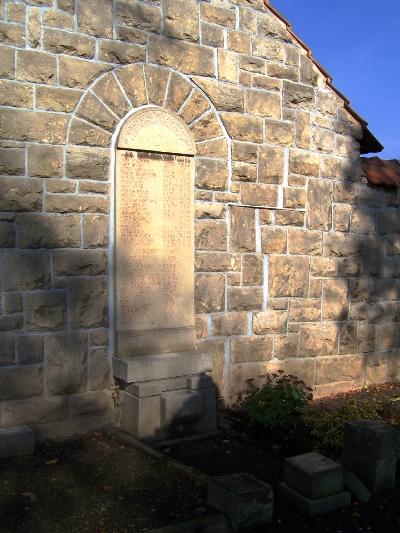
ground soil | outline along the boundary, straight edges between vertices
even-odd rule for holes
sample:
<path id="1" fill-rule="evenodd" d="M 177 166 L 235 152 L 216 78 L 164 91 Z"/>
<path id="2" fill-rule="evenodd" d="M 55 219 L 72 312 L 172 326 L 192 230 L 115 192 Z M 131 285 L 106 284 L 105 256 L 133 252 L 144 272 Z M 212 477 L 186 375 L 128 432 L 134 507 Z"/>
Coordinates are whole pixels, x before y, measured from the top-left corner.
<path id="1" fill-rule="evenodd" d="M 104 434 L 94 433 L 58 444 L 54 443 L 40 446 L 33 456 L 23 457 L 0 461 L 0 533 L 86 533 L 138 533 L 191 518 L 204 511 L 205 490 L 162 460 L 155 459 Z"/>

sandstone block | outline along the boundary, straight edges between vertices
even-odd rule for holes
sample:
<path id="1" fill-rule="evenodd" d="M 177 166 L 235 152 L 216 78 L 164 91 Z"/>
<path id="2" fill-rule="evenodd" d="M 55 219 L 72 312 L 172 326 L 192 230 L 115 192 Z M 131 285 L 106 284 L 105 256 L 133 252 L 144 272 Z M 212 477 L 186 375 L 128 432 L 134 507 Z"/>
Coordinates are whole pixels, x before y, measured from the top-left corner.
<path id="1" fill-rule="evenodd" d="M 11 333 L 0 333 L 0 366 L 9 366 L 15 364 L 15 336 Z"/>
<path id="2" fill-rule="evenodd" d="M 24 290 L 47 289 L 50 284 L 50 260 L 48 252 L 44 251 L 6 251 L 3 257 L 3 286 L 5 291 Z"/>
<path id="3" fill-rule="evenodd" d="M 88 360 L 88 369 L 89 389 L 94 391 L 108 389 L 110 385 L 110 365 L 106 348 L 98 348 L 90 350 Z"/>
<path id="4" fill-rule="evenodd" d="M 315 324 L 303 325 L 301 329 L 300 344 L 300 354 L 304 357 L 314 357 L 332 355 L 337 353 L 337 348 L 338 328 L 336 324 L 324 323 L 326 324 Z"/>
<path id="5" fill-rule="evenodd" d="M 97 83 L 93 89 L 96 95 L 116 114 L 120 117 L 123 117 L 129 111 L 130 107 L 126 98 L 117 82 L 114 74 L 110 73 L 104 77 Z"/>
<path id="6" fill-rule="evenodd" d="M 292 299 L 290 303 L 290 307 L 289 320 L 296 322 L 316 322 L 321 320 L 321 301 L 318 299 L 314 300 L 298 299 Z"/>
<path id="7" fill-rule="evenodd" d="M 56 277 L 64 277 L 82 275 L 87 275 L 92 276 L 99 275 L 103 275 L 107 273 L 107 254 L 105 250 L 61 250 L 53 253 L 53 272 Z"/>
<path id="8" fill-rule="evenodd" d="M 287 239 L 287 230 L 282 228 L 272 227 L 262 227 L 262 231 L 261 235 L 262 239 L 262 252 L 267 254 L 280 253 L 286 253 Z"/>
<path id="9" fill-rule="evenodd" d="M 298 209 L 304 209 L 306 206 L 306 195 L 305 190 L 300 188 L 294 187 L 285 187 L 284 192 L 283 203 L 285 208 Z"/>
<path id="10" fill-rule="evenodd" d="M 196 314 L 195 319 L 196 339 L 203 339 L 208 337 L 208 326 L 207 315 L 197 315 Z"/>
<path id="11" fill-rule="evenodd" d="M 95 41 L 93 38 L 84 36 L 82 34 L 67 32 L 56 29 L 44 29 L 44 48 L 52 53 L 67 54 L 85 58 L 92 58 L 95 50 Z"/>
<path id="12" fill-rule="evenodd" d="M 326 357 L 316 360 L 316 385 L 330 383 L 361 380 L 363 376 L 364 364 L 363 356 L 358 355 L 342 356 L 336 357 Z"/>
<path id="13" fill-rule="evenodd" d="M 78 4 L 77 15 L 78 29 L 79 27 L 80 32 L 99 37 L 112 37 L 113 15 L 113 8 L 111 0 L 107 0 L 103 1 L 100 10 L 97 0 L 80 0 Z"/>
<path id="14" fill-rule="evenodd" d="M 219 336 L 246 335 L 248 325 L 247 312 L 231 312 L 233 313 L 227 312 L 229 313 L 224 313 L 216 314 L 212 316 L 212 336 Z"/>
<path id="15" fill-rule="evenodd" d="M 106 130 L 113 132 L 118 122 L 118 120 L 96 97 L 89 93 L 88 93 L 80 103 L 76 115 Z M 77 127 L 77 123 L 73 120 L 71 130 Z M 80 144 L 93 144 L 92 142 L 83 142 Z M 71 131 L 71 138 L 75 132 L 75 136 L 77 132 Z M 77 144 L 81 143 L 78 140 Z M 84 127 L 83 123 L 81 127 Z"/>
<path id="16" fill-rule="evenodd" d="M 200 91 L 194 90 L 188 99 L 185 103 L 184 106 L 180 112 L 180 114 L 185 121 L 188 125 L 198 118 L 203 114 L 209 109 L 209 103 Z"/>
<path id="17" fill-rule="evenodd" d="M 299 353 L 299 335 L 297 334 L 279 335 L 274 336 L 274 357 L 280 359 L 284 360 L 290 357 L 297 357 Z"/>
<path id="18" fill-rule="evenodd" d="M 28 151 L 28 163 L 29 175 L 33 177 L 40 177 L 44 178 L 51 177 L 62 177 L 63 171 L 64 153 L 62 147 L 54 146 L 30 145 Z"/>
<path id="19" fill-rule="evenodd" d="M 263 141 L 262 121 L 258 118 L 245 116 L 233 113 L 221 113 L 221 116 L 224 123 L 230 136 L 237 140 L 253 142 L 257 143 Z"/>
<path id="20" fill-rule="evenodd" d="M 313 63 L 309 58 L 305 56 L 301 56 L 301 82 L 309 85 L 316 86 L 318 85 L 318 81 L 319 75 Z"/>
<path id="21" fill-rule="evenodd" d="M 57 81 L 57 60 L 55 56 L 47 53 L 36 51 L 22 50 L 24 51 L 18 51 L 17 62 L 17 72 L 16 76 L 18 80 L 50 84 L 55 84 Z"/>
<path id="22" fill-rule="evenodd" d="M 247 287 L 229 287 L 228 290 L 228 311 L 240 311 L 261 310 L 262 305 L 263 301 L 263 288 Z"/>
<path id="23" fill-rule="evenodd" d="M 279 94 L 272 93 L 260 90 L 251 89 L 246 92 L 246 106 L 248 112 L 254 115 L 264 117 L 269 117 L 277 119 L 281 118 L 281 98 Z"/>
<path id="24" fill-rule="evenodd" d="M 21 23 L 25 23 L 26 6 L 22 4 L 18 4 L 14 3 L 16 4 L 9 4 L 7 7 L 7 17 L 8 21 L 12 22 Z"/>
<path id="25" fill-rule="evenodd" d="M 227 83 L 219 82 L 205 78 L 193 77 L 193 81 L 207 94 L 217 109 L 225 111 L 231 111 L 244 112 L 244 94 L 243 90 L 234 85 Z"/>
<path id="26" fill-rule="evenodd" d="M 46 192 L 51 193 L 71 193 L 76 191 L 76 181 L 66 179 L 51 179 L 46 182 Z"/>
<path id="27" fill-rule="evenodd" d="M 290 226 L 297 226 L 304 227 L 304 213 L 302 212 L 287 210 L 279 210 L 275 212 L 275 220 L 277 225 Z"/>
<path id="28" fill-rule="evenodd" d="M 233 336 L 231 340 L 231 345 L 232 363 L 242 363 L 261 362 L 269 360 L 272 356 L 273 346 L 272 338 L 265 336 Z M 259 374 L 255 374 L 251 377 L 255 377 Z"/>
<path id="29" fill-rule="evenodd" d="M 294 296 L 303 297 L 307 296 L 309 271 L 308 262 L 308 258 L 304 257 L 278 256 L 271 256 L 269 260 L 269 286 L 270 296 L 275 297 L 292 297 Z"/>
<path id="30" fill-rule="evenodd" d="M 0 248 L 11 248 L 15 247 L 15 230 L 13 225 L 8 223 L 0 223 Z"/>
<path id="31" fill-rule="evenodd" d="M 223 251 L 227 250 L 227 227 L 225 222 L 216 220 L 201 220 L 196 222 L 195 227 L 195 245 L 197 250 L 218 250 Z"/>
<path id="32" fill-rule="evenodd" d="M 361 235 L 354 234 L 332 233 L 324 234 L 324 240 L 323 245 L 324 251 L 324 255 L 337 257 L 356 256 L 362 255 L 363 251 L 363 239 Z M 374 251 L 378 254 L 378 249 Z"/>
<path id="33" fill-rule="evenodd" d="M 267 361 L 259 362 L 232 365 L 230 369 L 229 380 L 229 390 L 232 395 L 242 394 L 248 390 L 248 380 L 252 378 L 254 385 L 261 385 L 264 381 L 263 377 L 267 372 Z"/>
<path id="34" fill-rule="evenodd" d="M 252 286 L 259 285 L 263 285 L 263 256 L 260 254 L 247 254 L 242 256 L 242 284 Z"/>
<path id="35" fill-rule="evenodd" d="M 85 194 L 81 195 L 47 194 L 45 198 L 45 207 L 46 211 L 58 213 L 67 213 L 71 212 L 82 213 L 108 213 L 109 205 L 108 198 L 102 197 L 98 195 L 87 195 Z"/>
<path id="36" fill-rule="evenodd" d="M 85 215 L 83 218 L 83 244 L 84 248 L 102 248 L 108 246 L 109 236 L 109 220 L 108 216 L 96 215 Z"/>
<path id="37" fill-rule="evenodd" d="M 168 108 L 174 111 L 178 111 L 179 110 L 191 91 L 191 85 L 182 77 L 175 73 L 171 73 L 166 100 L 166 104 Z"/>
<path id="38" fill-rule="evenodd" d="M 0 150 L 0 173 L 3 175 L 25 175 L 25 157 L 24 150 L 20 149 L 11 149 L 5 148 Z"/>
<path id="39" fill-rule="evenodd" d="M 149 62 L 167 66 L 177 69 L 187 74 L 194 74 L 208 76 L 213 76 L 213 54 L 210 48 L 201 46 L 191 43 L 151 35 L 149 42 Z"/>
<path id="40" fill-rule="evenodd" d="M 69 120 L 68 116 L 59 114 L 34 111 L 36 112 L 7 108 L 3 108 L 0 120 L 0 136 L 7 138 L 22 141 L 34 141 L 52 144 L 64 144 L 66 140 L 67 129 Z"/>
<path id="41" fill-rule="evenodd" d="M 297 148 L 302 148 L 306 150 L 310 150 L 311 134 L 310 113 L 306 111 L 298 111 L 296 119 L 296 135 L 295 139 Z"/>
<path id="42" fill-rule="evenodd" d="M 59 61 L 59 81 L 61 85 L 72 88 L 84 88 L 103 72 L 111 69 L 112 65 L 105 63 L 96 63 L 89 61 L 85 61 L 77 58 L 65 56 L 60 56 Z"/>
<path id="43" fill-rule="evenodd" d="M 293 122 L 284 122 L 276 120 L 265 120 L 265 142 L 269 144 L 274 144 L 282 146 L 291 146 L 294 141 L 294 133 L 295 131 Z"/>
<path id="44" fill-rule="evenodd" d="M 233 51 L 245 54 L 249 54 L 251 45 L 250 37 L 247 33 L 233 29 L 228 32 L 228 48 Z"/>
<path id="45" fill-rule="evenodd" d="M 44 354 L 44 347 L 43 336 L 34 334 L 35 335 L 19 335 L 17 339 L 18 362 L 23 365 L 38 364 L 43 362 Z"/>
<path id="46" fill-rule="evenodd" d="M 210 112 L 199 120 L 194 123 L 190 128 L 197 142 L 205 141 L 205 140 L 214 138 L 222 136 L 222 130 L 216 117 L 214 113 Z"/>
<path id="47" fill-rule="evenodd" d="M 257 163 L 258 151 L 258 146 L 254 144 L 249 143 L 237 142 L 233 142 L 232 156 L 234 161 L 239 161 L 249 163 Z"/>
<path id="48" fill-rule="evenodd" d="M 274 63 L 270 63 L 267 67 L 267 72 L 269 76 L 280 79 L 290 80 L 294 82 L 298 82 L 300 77 L 299 69 L 297 66 L 278 64 Z"/>
<path id="49" fill-rule="evenodd" d="M 226 162 L 203 158 L 198 158 L 196 162 L 196 185 L 198 188 L 214 190 L 226 190 L 228 183 L 228 171 Z"/>
<path id="50" fill-rule="evenodd" d="M 163 16 L 165 20 L 164 25 L 165 34 L 169 37 L 177 39 L 183 39 L 195 42 L 199 40 L 199 24 L 198 20 L 199 14 L 199 6 L 196 0 L 163 0 L 162 4 L 163 10 Z"/>
<path id="51" fill-rule="evenodd" d="M 323 180 L 311 179 L 308 184 L 307 197 L 308 210 L 307 215 L 307 224 L 309 228 L 327 231 L 331 228 L 331 218 L 332 186 L 330 183 Z"/>
<path id="52" fill-rule="evenodd" d="M 259 184 L 248 183 L 244 183 L 240 185 L 241 200 L 243 204 L 258 206 L 276 206 L 278 201 L 278 189 L 275 185 Z"/>
<path id="53" fill-rule="evenodd" d="M 145 49 L 139 45 L 122 42 L 103 40 L 99 44 L 99 49 L 98 54 L 101 61 L 123 64 L 128 64 L 145 60 Z"/>
<path id="54" fill-rule="evenodd" d="M 334 133 L 330 131 L 320 129 L 322 130 L 314 130 L 312 139 L 313 143 L 313 147 L 316 151 L 327 152 L 334 152 Z"/>
<path id="55" fill-rule="evenodd" d="M 320 160 L 318 155 L 308 152 L 292 149 L 290 152 L 289 171 L 298 174 L 317 177 L 319 176 L 319 168 Z"/>
<path id="56" fill-rule="evenodd" d="M 232 206 L 231 209 L 231 221 L 230 244 L 230 250 L 238 252 L 250 252 L 255 251 L 255 210 L 251 208 Z"/>
<path id="57" fill-rule="evenodd" d="M 239 80 L 243 85 L 249 86 L 251 82 L 251 73 L 258 73 L 264 75 L 266 71 L 266 60 L 250 55 L 240 55 L 240 59 L 239 63 L 241 71 L 241 76 Z"/>
<path id="58" fill-rule="evenodd" d="M 13 48 L 5 46 L 0 45 L 0 78 L 14 78 L 15 68 L 15 52 Z"/>
<path id="59" fill-rule="evenodd" d="M 67 177 L 74 178 L 96 180 L 108 180 L 109 174 L 109 168 L 110 158 L 109 151 L 104 149 L 88 147 L 68 146 L 67 152 L 66 173 Z"/>
<path id="60" fill-rule="evenodd" d="M 349 293 L 347 280 L 338 279 L 336 280 L 326 280 L 324 283 L 323 312 L 323 318 L 327 320 L 346 320 L 348 315 L 348 297 Z"/>
<path id="61" fill-rule="evenodd" d="M 219 26 L 202 22 L 201 25 L 201 44 L 217 48 L 222 48 L 224 45 L 224 29 Z"/>
<path id="62" fill-rule="evenodd" d="M 32 86 L 18 83 L 12 81 L 6 80 L 0 80 L 0 105 L 10 106 L 15 107 L 23 107 L 28 108 L 32 107 L 33 97 Z"/>
<path id="63" fill-rule="evenodd" d="M 314 93 L 314 89 L 311 87 L 307 87 L 301 84 L 290 82 L 292 81 L 284 81 L 283 98 L 283 105 L 290 108 L 291 107 L 299 109 L 309 110 L 313 109 L 315 97 Z"/>
<path id="64" fill-rule="evenodd" d="M 231 271 L 236 272 L 240 271 L 241 263 L 240 255 L 223 252 L 197 252 L 195 255 L 195 270 L 198 272 L 227 272 Z"/>
<path id="65" fill-rule="evenodd" d="M 91 415 L 105 412 L 111 408 L 111 398 L 107 391 L 100 391 L 98 392 L 94 392 L 72 395 L 69 399 L 69 406 L 72 416 Z"/>
<path id="66" fill-rule="evenodd" d="M 127 2 L 126 0 L 118 0 L 116 6 L 116 21 L 128 26 L 150 32 L 160 33 L 161 29 L 161 14 L 160 9 L 156 6 L 152 6 L 137 0 Z"/>
<path id="67" fill-rule="evenodd" d="M 71 327 L 75 329 L 82 328 L 106 327 L 108 324 L 108 307 L 107 284 L 105 279 L 101 278 L 85 278 L 81 279 L 77 278 L 70 281 L 68 290 L 70 310 L 70 321 Z"/>
<path id="68" fill-rule="evenodd" d="M 252 43 L 252 51 L 254 56 L 260 57 L 274 61 L 283 61 L 285 57 L 285 51 L 284 46 L 280 43 L 276 41 L 268 39 L 258 38 L 253 38 Z"/>
<path id="69" fill-rule="evenodd" d="M 17 220 L 19 231 L 20 246 L 23 248 L 48 248 L 71 247 L 79 247 L 81 243 L 80 232 L 80 217 L 77 215 L 67 215 L 62 217 L 51 215 L 27 214 L 18 216 Z"/>
<path id="70" fill-rule="evenodd" d="M 322 254 L 322 232 L 313 231 L 296 229 L 289 229 L 288 234 L 288 250 L 290 254 L 297 255 L 318 255 Z"/>
<path id="71" fill-rule="evenodd" d="M 42 30 L 40 9 L 35 7 L 29 8 L 28 14 L 27 33 L 27 37 L 29 45 L 33 48 L 37 48 L 41 41 L 41 36 Z"/>
<path id="72" fill-rule="evenodd" d="M 253 330 L 256 335 L 268 334 L 277 333 L 286 333 L 287 327 L 287 311 L 273 310 L 267 310 L 267 311 L 255 314 L 253 320 Z"/>
<path id="73" fill-rule="evenodd" d="M 67 333 L 53 334 L 46 337 L 45 350 L 45 355 L 47 363 L 46 382 L 48 393 L 52 395 L 70 394 L 84 391 L 86 387 L 86 366 L 87 354 L 86 335 L 83 333 L 75 332 L 73 333 Z"/>
<path id="74" fill-rule="evenodd" d="M 209 4 L 202 4 L 201 9 L 201 18 L 207 22 L 230 28 L 234 28 L 236 23 L 236 14 L 234 9 L 229 9 L 215 5 Z"/>
<path id="75" fill-rule="evenodd" d="M 69 112 L 73 111 L 81 95 L 81 91 L 56 87 L 36 86 L 36 108 L 60 112 Z"/>
<path id="76" fill-rule="evenodd" d="M 259 152 L 258 169 L 258 178 L 260 182 L 278 184 L 282 183 L 284 170 L 284 153 L 282 148 L 262 147 Z"/>
<path id="77" fill-rule="evenodd" d="M 25 302 L 25 329 L 31 331 L 48 331 L 64 329 L 66 325 L 66 316 L 67 308 L 65 294 L 63 291 L 41 291 L 27 294 Z"/>
<path id="78" fill-rule="evenodd" d="M 3 409 L 4 423 L 8 425 L 19 425 L 28 423 L 33 425 L 60 421 L 65 420 L 68 416 L 67 402 L 66 398 L 43 398 L 33 397 L 28 400 L 15 401 L 5 403 Z"/>
<path id="79" fill-rule="evenodd" d="M 196 276 L 195 291 L 195 305 L 196 313 L 206 313 L 223 311 L 225 306 L 225 276 L 221 274 L 199 274 Z"/>
<path id="80" fill-rule="evenodd" d="M 33 366 L 16 366 L 0 367 L 0 398 L 2 401 L 7 400 L 15 400 L 28 397 L 41 395 L 43 392 L 43 369 L 41 365 L 37 365 Z"/>
<path id="81" fill-rule="evenodd" d="M 20 25 L 13 24 L 9 24 L 5 22 L 0 22 L 0 42 L 5 44 L 22 48 L 26 47 L 25 46 L 25 30 L 24 26 Z"/>
<path id="82" fill-rule="evenodd" d="M 239 62 L 238 55 L 234 52 L 227 50 L 217 49 L 218 71 L 218 79 L 226 81 L 236 83 L 239 81 Z"/>
<path id="83" fill-rule="evenodd" d="M 72 31 L 74 26 L 74 21 L 72 16 L 60 10 L 52 8 L 48 10 L 44 13 L 43 20 L 43 25 L 56 28 L 68 30 Z"/>

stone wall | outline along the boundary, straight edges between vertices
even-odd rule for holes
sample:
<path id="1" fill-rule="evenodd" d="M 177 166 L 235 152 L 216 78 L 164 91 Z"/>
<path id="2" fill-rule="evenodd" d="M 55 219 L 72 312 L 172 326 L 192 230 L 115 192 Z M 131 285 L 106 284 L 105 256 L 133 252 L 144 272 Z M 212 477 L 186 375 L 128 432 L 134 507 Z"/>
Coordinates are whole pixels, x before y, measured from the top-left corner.
<path id="1" fill-rule="evenodd" d="M 0 229 L 2 296 L 0 322 L 0 427 L 26 423 L 35 427 L 38 436 L 65 434 L 110 420 L 114 415 L 109 360 L 109 304 L 110 298 L 109 245 L 110 207 L 113 203 L 113 133 L 129 111 L 149 104 L 164 107 L 180 115 L 190 127 L 197 145 L 195 190 L 196 274 L 196 323 L 199 348 L 214 355 L 213 377 L 221 396 L 230 402 L 246 385 L 246 380 L 278 368 L 302 377 L 321 394 L 400 377 L 397 333 L 400 238 L 397 191 L 369 187 L 361 173 L 358 149 L 363 130 L 300 45 L 260 0 L 27 0 L 23 2 L 0 0 L 0 172 L 1 176 Z"/>

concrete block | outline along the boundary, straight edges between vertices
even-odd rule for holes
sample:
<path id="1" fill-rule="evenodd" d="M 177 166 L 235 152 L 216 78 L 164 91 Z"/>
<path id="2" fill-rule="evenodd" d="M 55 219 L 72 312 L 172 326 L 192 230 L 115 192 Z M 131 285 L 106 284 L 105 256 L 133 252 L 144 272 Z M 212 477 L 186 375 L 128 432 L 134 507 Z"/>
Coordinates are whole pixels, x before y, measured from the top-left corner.
<path id="1" fill-rule="evenodd" d="M 343 471 L 342 466 L 318 453 L 312 452 L 285 459 L 285 481 L 287 486 L 298 492 L 307 498 L 314 499 L 323 498 L 337 493 L 343 490 Z"/>
<path id="2" fill-rule="evenodd" d="M 310 516 L 314 516 L 334 511 L 351 505 L 351 494 L 345 490 L 335 494 L 316 499 L 311 499 L 304 496 L 290 487 L 285 483 L 280 483 L 280 493 L 282 497 Z"/>
<path id="3" fill-rule="evenodd" d="M 202 397 L 200 393 L 187 390 L 180 390 L 176 391 L 171 391 L 163 393 L 161 397 L 161 408 L 162 424 L 167 426 L 180 423 L 186 421 L 200 418 L 203 412 Z"/>
<path id="4" fill-rule="evenodd" d="M 141 440 L 149 441 L 156 440 L 161 437 L 161 419 L 160 396 L 154 396 L 143 398 L 138 398 L 126 392 L 122 392 L 121 418 L 120 423 L 121 429 Z"/>
<path id="5" fill-rule="evenodd" d="M 270 486 L 262 482 L 253 476 L 242 473 L 210 478 L 208 488 L 208 505 L 224 514 L 231 526 L 236 531 L 242 528 L 260 526 L 264 525 L 271 521 L 273 508 L 273 492 Z"/>
<path id="6" fill-rule="evenodd" d="M 351 492 L 360 503 L 366 503 L 371 497 L 371 492 L 367 488 L 356 475 L 349 471 L 344 468 L 344 488 Z"/>
<path id="7" fill-rule="evenodd" d="M 34 436 L 33 431 L 28 427 L 25 426 L 21 427 L 12 427 L 0 429 L 0 458 L 6 458 L 32 454 L 34 451 Z"/>
<path id="8" fill-rule="evenodd" d="M 194 374 L 199 374 L 212 371 L 212 363 L 210 355 L 202 354 L 194 352 L 181 352 L 177 353 L 172 353 L 138 356 L 130 358 L 123 358 L 113 357 L 113 367 L 114 377 L 118 378 L 127 383 L 169 378 Z"/>
<path id="9" fill-rule="evenodd" d="M 344 429 L 344 441 L 343 464 L 346 469 L 355 474 L 373 494 L 382 490 L 393 489 L 395 484 L 397 460 L 397 431 L 390 425 L 378 422 L 365 420 L 356 420 L 358 421 L 346 422 Z"/>

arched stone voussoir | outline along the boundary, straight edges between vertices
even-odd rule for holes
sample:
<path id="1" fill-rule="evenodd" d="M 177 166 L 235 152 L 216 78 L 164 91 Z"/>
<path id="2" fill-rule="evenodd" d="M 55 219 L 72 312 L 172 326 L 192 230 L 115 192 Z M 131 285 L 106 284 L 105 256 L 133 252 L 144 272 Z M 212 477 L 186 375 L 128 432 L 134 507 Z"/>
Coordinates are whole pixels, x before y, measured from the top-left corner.
<path id="1" fill-rule="evenodd" d="M 148 103 L 163 107 L 164 105 L 166 92 L 171 71 L 169 69 L 155 65 L 148 64 L 144 66 Z"/>
<path id="2" fill-rule="evenodd" d="M 210 105 L 208 101 L 198 89 L 194 89 L 190 96 L 186 101 L 179 114 L 185 121 L 189 125 L 197 119 L 209 109 L 210 109 Z"/>
<path id="3" fill-rule="evenodd" d="M 119 118 L 112 112 L 90 91 L 88 91 L 81 101 L 76 110 L 76 116 L 85 120 L 96 126 L 97 126 L 112 133 L 118 125 Z"/>
<path id="4" fill-rule="evenodd" d="M 227 141 L 225 137 L 220 137 L 213 139 L 204 141 L 196 142 L 197 155 L 205 157 L 219 158 L 228 159 L 228 151 L 229 149 Z"/>
<path id="5" fill-rule="evenodd" d="M 103 76 L 92 86 L 92 90 L 101 101 L 114 113 L 122 119 L 132 108 L 131 104 L 126 95 L 121 88 L 121 87 L 116 78 L 115 72 L 111 72 Z"/>
<path id="6" fill-rule="evenodd" d="M 68 134 L 67 144 L 70 144 L 88 146 L 107 147 L 111 145 L 112 135 L 108 132 L 84 120 L 74 117 L 71 122 Z"/>
<path id="7" fill-rule="evenodd" d="M 116 70 L 115 73 L 121 86 L 125 93 L 133 108 L 139 107 L 148 103 L 144 71 L 144 65 L 140 63 L 121 68 Z"/>

